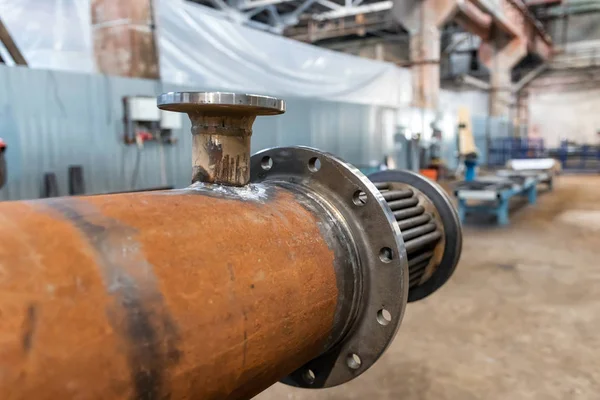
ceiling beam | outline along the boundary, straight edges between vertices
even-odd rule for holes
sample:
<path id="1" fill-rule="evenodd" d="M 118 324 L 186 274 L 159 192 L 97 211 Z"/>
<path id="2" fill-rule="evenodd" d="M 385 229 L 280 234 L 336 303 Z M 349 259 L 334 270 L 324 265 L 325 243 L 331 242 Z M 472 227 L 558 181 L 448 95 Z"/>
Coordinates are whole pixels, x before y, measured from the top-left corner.
<path id="1" fill-rule="evenodd" d="M 0 18 L 0 41 L 4 46 L 8 53 L 12 58 L 16 65 L 20 65 L 27 66 L 27 62 L 23 56 L 17 45 L 8 31 L 6 27 Z"/>
<path id="2" fill-rule="evenodd" d="M 317 3 L 332 10 L 338 10 L 344 8 L 344 6 L 329 0 L 317 0 Z"/>
<path id="3" fill-rule="evenodd" d="M 246 0 L 236 5 L 236 9 L 237 8 L 241 10 L 246 10 L 258 7 L 263 7 L 272 5 L 276 5 L 290 2 L 296 0 Z"/>
<path id="4" fill-rule="evenodd" d="M 357 6 L 345 7 L 340 6 L 340 8 L 335 10 L 318 14 L 313 14 L 312 18 L 317 21 L 323 21 L 341 18 L 363 14 L 378 12 L 383 11 L 391 10 L 394 1 L 389 0 L 375 3 Z M 322 0 L 319 1 L 320 4 Z"/>

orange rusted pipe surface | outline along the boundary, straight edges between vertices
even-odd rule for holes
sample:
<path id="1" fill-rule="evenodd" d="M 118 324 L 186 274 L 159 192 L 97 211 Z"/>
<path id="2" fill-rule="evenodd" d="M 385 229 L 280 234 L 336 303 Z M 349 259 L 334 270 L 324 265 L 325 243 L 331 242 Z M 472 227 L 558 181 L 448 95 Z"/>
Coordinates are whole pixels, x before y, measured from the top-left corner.
<path id="1" fill-rule="evenodd" d="M 322 228 L 327 222 L 286 189 L 251 185 L 235 195 L 200 189 L 0 203 L 0 399 L 180 399 L 249 398 L 321 353 L 331 338 L 339 298 L 331 240 Z"/>

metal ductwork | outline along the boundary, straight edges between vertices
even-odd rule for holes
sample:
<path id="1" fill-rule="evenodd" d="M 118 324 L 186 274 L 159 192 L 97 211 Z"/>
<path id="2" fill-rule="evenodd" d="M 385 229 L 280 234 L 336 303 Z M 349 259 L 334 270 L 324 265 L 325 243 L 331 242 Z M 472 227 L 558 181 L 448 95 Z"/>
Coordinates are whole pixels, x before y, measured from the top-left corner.
<path id="1" fill-rule="evenodd" d="M 253 118 L 284 112 L 285 102 L 269 97 L 223 93 L 169 93 L 158 97 L 159 108 L 187 113 L 192 121 L 193 149 L 193 184 L 187 189 L 0 203 L 0 314 L 2 322 L 0 345 L 0 398 L 21 399 L 94 398 L 127 399 L 248 399 L 278 381 L 305 388 L 320 388 L 338 385 L 356 378 L 374 364 L 395 337 L 407 303 L 433 292 L 451 275 L 460 254 L 460 225 L 447 222 L 455 216 L 441 190 L 416 175 L 393 171 L 373 175 L 370 180 L 352 166 L 330 154 L 303 147 L 272 148 L 249 157 Z M 419 212 L 399 219 L 399 213 L 417 208 Z M 399 201 L 411 205 L 397 209 Z"/>

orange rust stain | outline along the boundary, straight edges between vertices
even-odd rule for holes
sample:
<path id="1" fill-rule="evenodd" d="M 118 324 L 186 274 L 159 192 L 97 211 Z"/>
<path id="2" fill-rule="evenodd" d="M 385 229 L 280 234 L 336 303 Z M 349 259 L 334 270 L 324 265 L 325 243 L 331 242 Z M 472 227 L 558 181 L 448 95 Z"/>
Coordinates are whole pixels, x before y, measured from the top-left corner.
<path id="1" fill-rule="evenodd" d="M 0 204 L 0 221 L 11 221 L 0 225 L 0 398 L 102 398 L 122 399 L 132 397 L 131 360 L 127 360 L 128 344 L 113 330 L 114 322 L 107 318 L 105 309 L 114 307 L 114 298 L 108 295 L 98 264 L 98 251 L 107 247 L 127 252 L 131 243 L 139 243 L 139 255 L 149 264 L 151 277 L 130 275 L 140 282 L 144 300 L 154 322 L 161 313 L 168 313 L 176 331 L 178 358 L 161 366 L 163 381 L 160 393 L 175 398 L 249 398 L 320 353 L 332 327 L 337 299 L 337 290 L 332 253 L 320 233 L 316 216 L 297 203 L 291 193 L 279 188 L 266 203 L 218 198 L 184 192 L 177 194 L 147 193 L 89 197 L 74 200 L 86 220 L 102 225 L 126 227 L 131 234 L 94 247 L 75 225 L 52 210 L 42 214 L 43 207 L 12 203 Z M 162 329 L 157 329 L 156 340 L 169 340 Z M 23 337 L 30 337 L 30 351 L 24 351 Z M 149 347 L 169 348 L 169 343 L 150 343 Z M 37 305 L 31 322 L 31 304 Z"/>
<path id="2" fill-rule="evenodd" d="M 151 193 L 121 198 L 114 196 L 85 198 L 104 214 L 136 229 L 147 259 L 154 268 L 162 292 L 182 337 L 181 351 L 183 358 L 172 372 L 171 389 L 175 398 L 193 395 L 202 398 L 245 398 L 260 391 L 319 353 L 331 329 L 337 300 L 337 289 L 333 265 L 333 253 L 321 237 L 315 216 L 298 204 L 289 192 L 279 190 L 275 198 L 265 204 L 221 199 L 193 194 L 175 196 Z"/>
<path id="3" fill-rule="evenodd" d="M 26 203 L 5 203 L 0 206 L 0 399 L 38 399 L 81 398 L 102 398 L 105 393 L 119 393 L 126 397 L 130 396 L 128 371 L 120 344 L 107 319 L 106 310 L 111 301 L 104 288 L 96 266 L 94 256 L 85 238 L 67 222 L 43 213 Z"/>

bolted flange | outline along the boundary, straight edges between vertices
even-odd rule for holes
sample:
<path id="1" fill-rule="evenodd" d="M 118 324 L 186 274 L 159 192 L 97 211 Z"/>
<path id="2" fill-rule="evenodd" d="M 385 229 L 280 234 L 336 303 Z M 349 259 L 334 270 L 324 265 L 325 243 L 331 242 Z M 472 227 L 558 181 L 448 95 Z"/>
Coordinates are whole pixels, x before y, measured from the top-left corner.
<path id="1" fill-rule="evenodd" d="M 281 114 L 285 112 L 285 101 L 276 98 L 265 96 L 218 92 L 168 92 L 157 97 L 157 104 L 160 109 L 177 112 L 187 113 L 192 124 L 191 130 L 193 137 L 192 154 L 193 168 L 192 183 L 199 182 L 215 183 L 234 186 L 244 186 L 249 182 L 250 176 L 249 168 L 252 128 L 256 116 Z"/>
<path id="2" fill-rule="evenodd" d="M 307 388 L 322 388 L 336 386 L 356 378 L 372 366 L 391 343 L 402 321 L 408 293 L 408 265 L 402 236 L 384 197 L 372 182 L 353 166 L 330 154 L 306 147 L 297 146 L 262 150 L 251 157 L 251 183 L 284 187 L 290 191 L 302 193 L 327 210 L 331 222 L 322 228 L 328 232 L 340 229 L 347 233 L 348 240 L 344 240 L 349 249 L 337 271 L 339 289 L 338 310 L 328 345 L 321 354 L 296 370 L 281 381 L 287 384 Z"/>

